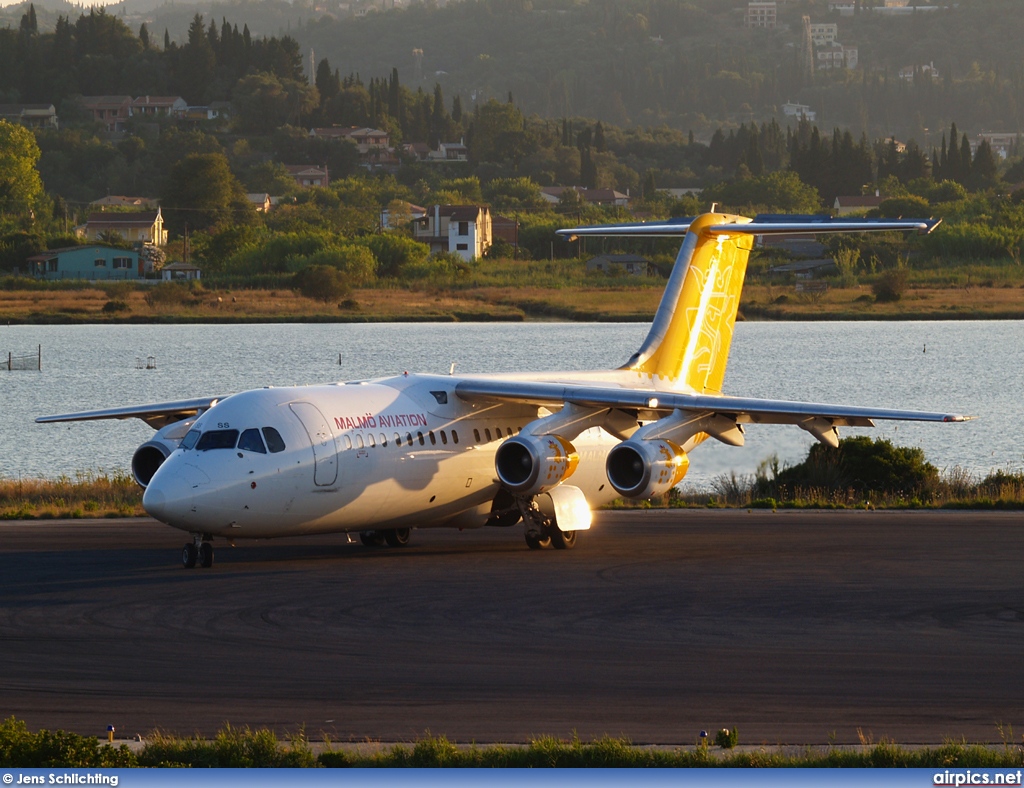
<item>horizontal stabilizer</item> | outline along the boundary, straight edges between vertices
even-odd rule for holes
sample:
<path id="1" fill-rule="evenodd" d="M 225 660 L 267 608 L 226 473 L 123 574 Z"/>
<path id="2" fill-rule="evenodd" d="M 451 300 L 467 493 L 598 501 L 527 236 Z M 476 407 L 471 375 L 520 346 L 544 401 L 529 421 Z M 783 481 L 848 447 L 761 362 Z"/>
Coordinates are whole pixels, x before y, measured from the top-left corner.
<path id="1" fill-rule="evenodd" d="M 941 219 L 848 219 L 819 216 L 764 214 L 749 220 L 711 225 L 706 230 L 710 233 L 738 233 L 758 235 L 810 235 L 822 233 L 844 233 L 851 232 L 912 231 L 927 235 L 941 223 Z M 558 230 L 558 234 L 571 240 L 578 237 L 590 236 L 603 237 L 635 236 L 648 237 L 684 237 L 694 218 L 678 218 L 659 222 L 646 222 L 588 226 Z"/>

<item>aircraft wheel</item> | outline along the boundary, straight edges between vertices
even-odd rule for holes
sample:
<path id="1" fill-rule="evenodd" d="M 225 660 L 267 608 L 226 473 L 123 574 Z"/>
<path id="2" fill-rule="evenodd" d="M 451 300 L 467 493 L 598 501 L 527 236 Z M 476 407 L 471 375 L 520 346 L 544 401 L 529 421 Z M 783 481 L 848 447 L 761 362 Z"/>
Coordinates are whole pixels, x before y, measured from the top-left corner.
<path id="1" fill-rule="evenodd" d="M 385 542 L 385 537 L 378 532 L 374 531 L 364 531 L 359 533 L 360 540 L 364 546 L 371 547 L 377 547 L 382 546 Z"/>
<path id="2" fill-rule="evenodd" d="M 549 536 L 540 536 L 526 533 L 525 538 L 528 547 L 532 550 L 538 550 L 550 545 L 552 540 Z"/>
<path id="3" fill-rule="evenodd" d="M 198 556 L 198 550 L 194 543 L 187 543 L 182 550 L 182 563 L 184 568 L 189 569 L 194 568 L 196 564 Z"/>
<path id="4" fill-rule="evenodd" d="M 202 542 L 198 550 L 198 558 L 200 566 L 207 569 L 213 565 L 214 557 L 214 551 L 211 542 Z"/>
<path id="5" fill-rule="evenodd" d="M 407 546 L 410 540 L 410 529 L 406 528 L 401 528 L 397 529 L 392 529 L 384 531 L 384 538 L 388 546 L 395 548 Z"/>
<path id="6" fill-rule="evenodd" d="M 571 549 L 576 546 L 577 536 L 577 531 L 562 531 L 556 527 L 551 528 L 551 542 L 556 549 Z"/>

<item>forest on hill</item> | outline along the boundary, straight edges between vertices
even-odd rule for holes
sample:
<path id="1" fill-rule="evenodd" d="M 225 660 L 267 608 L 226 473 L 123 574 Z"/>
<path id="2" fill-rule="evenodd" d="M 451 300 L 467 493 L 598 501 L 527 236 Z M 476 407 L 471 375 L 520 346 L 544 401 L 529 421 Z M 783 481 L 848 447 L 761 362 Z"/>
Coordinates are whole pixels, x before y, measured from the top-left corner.
<path id="1" fill-rule="evenodd" d="M 164 4 L 145 13 L 151 39 L 184 46 L 195 12 L 220 27 L 223 20 L 244 17 L 254 38 L 289 36 L 296 41 L 307 73 L 310 49 L 318 62 L 325 57 L 342 76 L 358 74 L 365 83 L 398 69 L 406 86 L 430 92 L 437 83 L 450 98 L 459 95 L 465 108 L 511 93 L 523 112 L 549 118 L 586 117 L 619 126 L 671 126 L 708 141 L 715 128 L 780 118 L 782 105 L 793 101 L 811 106 L 822 128 L 850 128 L 855 136 L 912 138 L 923 147 L 938 146 L 938 135 L 954 121 L 967 131 L 1019 131 L 1024 125 L 1024 19 L 1017 0 L 961 0 L 898 18 L 871 11 L 882 0 L 861 0 L 861 13 L 845 17 L 828 10 L 828 0 L 794 0 L 780 5 L 777 29 L 744 29 L 745 0 L 464 0 L 449 3 L 413 2 L 406 7 L 354 17 L 333 3 L 262 1 L 243 3 Z M 839 42 L 859 51 L 857 68 L 825 71 L 807 67 L 802 54 L 804 15 L 814 22 L 836 22 Z M 52 31 L 57 13 L 39 8 L 41 30 Z M 3 9 L 13 30 L 28 4 Z M 918 69 L 909 80 L 898 75 L 904 68 Z M 128 2 L 112 7 L 121 13 L 134 7 Z M 933 66 L 937 77 L 920 69 Z"/>

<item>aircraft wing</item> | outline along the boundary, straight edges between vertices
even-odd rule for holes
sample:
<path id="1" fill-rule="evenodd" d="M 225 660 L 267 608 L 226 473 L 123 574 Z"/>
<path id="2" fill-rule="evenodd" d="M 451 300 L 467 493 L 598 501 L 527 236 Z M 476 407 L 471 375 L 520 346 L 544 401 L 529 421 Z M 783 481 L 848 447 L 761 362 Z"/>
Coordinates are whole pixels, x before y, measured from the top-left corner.
<path id="1" fill-rule="evenodd" d="M 872 218 L 846 219 L 815 215 L 760 214 L 755 219 L 709 226 L 706 230 L 711 233 L 741 233 L 751 235 L 810 235 L 855 232 L 915 231 L 923 235 L 929 234 L 941 223 L 942 219 L 894 219 Z M 661 221 L 596 225 L 557 230 L 557 234 L 571 241 L 583 236 L 610 237 L 643 236 L 650 237 L 677 237 L 686 235 L 694 219 L 689 216 Z"/>
<path id="2" fill-rule="evenodd" d="M 644 411 L 657 418 L 678 410 L 727 416 L 739 423 L 805 424 L 809 420 L 822 419 L 834 426 L 873 426 L 873 420 L 888 420 L 942 422 L 965 422 L 975 417 L 947 413 L 866 407 L 714 395 L 700 395 L 642 389 L 565 383 L 478 379 L 467 378 L 456 384 L 456 393 L 463 399 L 529 403 L 544 406 L 568 404 L 592 408 L 613 408 Z"/>
<path id="3" fill-rule="evenodd" d="M 111 419 L 139 418 L 155 429 L 159 429 L 168 424 L 197 414 L 208 409 L 217 403 L 223 397 L 208 397 L 153 404 L 86 411 L 58 415 L 42 416 L 35 419 L 36 423 L 46 423 Z"/>

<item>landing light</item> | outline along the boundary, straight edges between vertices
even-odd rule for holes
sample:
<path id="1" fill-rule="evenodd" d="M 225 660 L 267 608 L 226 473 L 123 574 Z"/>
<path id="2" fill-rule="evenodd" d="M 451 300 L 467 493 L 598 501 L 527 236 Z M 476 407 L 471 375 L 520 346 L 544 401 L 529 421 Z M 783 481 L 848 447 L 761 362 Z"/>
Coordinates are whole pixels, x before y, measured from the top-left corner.
<path id="1" fill-rule="evenodd" d="M 648 408 L 653 409 L 658 408 L 659 401 L 657 397 L 653 397 L 648 399 L 646 404 Z"/>

